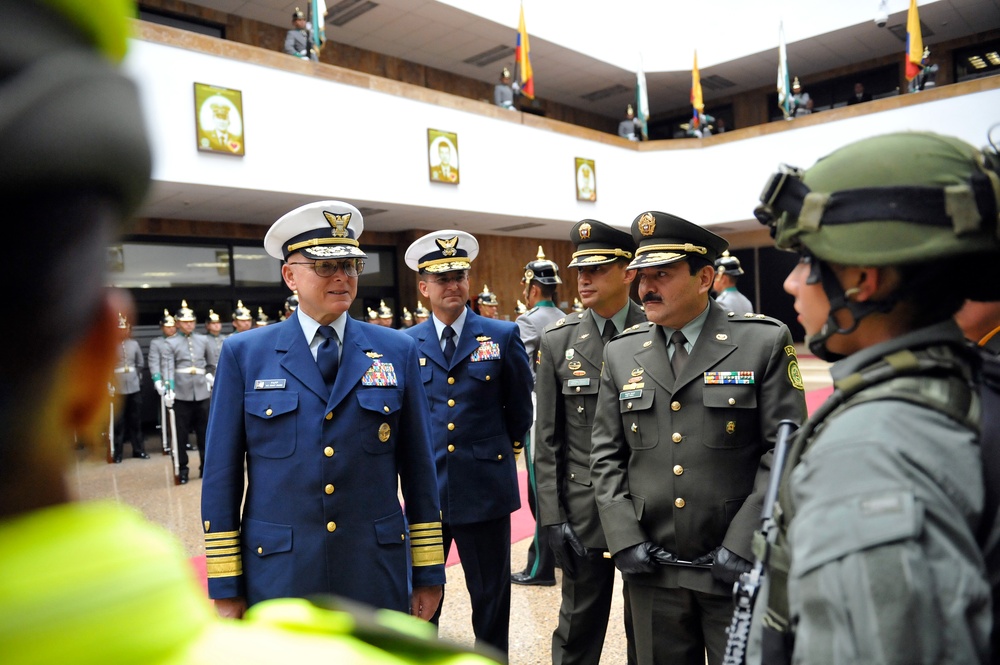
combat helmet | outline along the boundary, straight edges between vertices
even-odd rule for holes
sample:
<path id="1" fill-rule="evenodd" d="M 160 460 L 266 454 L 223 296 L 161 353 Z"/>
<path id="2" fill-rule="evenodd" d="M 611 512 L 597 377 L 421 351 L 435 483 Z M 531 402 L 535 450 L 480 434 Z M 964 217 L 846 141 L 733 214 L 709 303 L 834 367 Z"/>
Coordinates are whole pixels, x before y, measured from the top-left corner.
<path id="1" fill-rule="evenodd" d="M 830 319 L 822 332 L 808 341 L 812 351 L 821 357 L 834 360 L 823 344 L 834 333 L 850 333 L 862 318 L 876 311 L 889 312 L 899 300 L 899 293 L 880 302 L 850 302 L 828 264 L 881 267 L 915 265 L 923 266 L 961 258 L 966 269 L 954 280 L 960 296 L 977 300 L 1000 300 L 1000 283 L 991 273 L 1000 253 L 998 232 L 998 205 L 1000 194 L 996 145 L 981 151 L 959 139 L 926 132 L 901 132 L 872 137 L 848 145 L 821 159 L 807 171 L 783 165 L 767 182 L 754 215 L 769 227 L 778 248 L 798 252 L 813 264 L 808 283 L 821 283 L 830 301 Z M 849 309 L 855 322 L 851 328 L 839 329 L 832 314 L 839 309 Z"/>

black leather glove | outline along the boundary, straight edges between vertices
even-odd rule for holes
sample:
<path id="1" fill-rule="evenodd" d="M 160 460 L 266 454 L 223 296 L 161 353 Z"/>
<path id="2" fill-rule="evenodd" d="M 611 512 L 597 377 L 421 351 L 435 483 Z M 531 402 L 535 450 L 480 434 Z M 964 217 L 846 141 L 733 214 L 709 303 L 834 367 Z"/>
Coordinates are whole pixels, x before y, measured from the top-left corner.
<path id="1" fill-rule="evenodd" d="M 624 574 L 640 574 L 653 572 L 657 565 L 654 556 L 664 550 L 651 542 L 646 541 L 632 546 L 613 554 L 613 561 L 616 567 Z"/>
<path id="2" fill-rule="evenodd" d="M 553 551 L 555 562 L 563 571 L 564 575 L 574 579 L 576 571 L 576 557 L 584 558 L 588 552 L 568 522 L 564 522 L 546 527 L 550 545 Z"/>
<path id="3" fill-rule="evenodd" d="M 721 546 L 715 550 L 715 558 L 711 570 L 713 578 L 729 586 L 731 586 L 738 581 L 741 574 L 745 572 L 749 572 L 752 568 L 753 564 L 723 546 Z"/>

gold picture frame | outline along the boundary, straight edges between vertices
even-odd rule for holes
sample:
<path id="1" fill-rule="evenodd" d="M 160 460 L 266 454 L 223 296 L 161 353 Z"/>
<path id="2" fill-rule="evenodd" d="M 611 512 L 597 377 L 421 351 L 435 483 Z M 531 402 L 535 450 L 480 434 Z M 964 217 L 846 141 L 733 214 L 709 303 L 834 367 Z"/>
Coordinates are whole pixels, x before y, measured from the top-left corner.
<path id="1" fill-rule="evenodd" d="M 428 157 L 429 179 L 433 182 L 438 182 L 443 184 L 456 185 L 460 183 L 458 140 L 456 133 L 433 129 L 428 129 Z"/>
<path id="2" fill-rule="evenodd" d="M 242 157 L 245 153 L 245 128 L 243 120 L 242 95 L 241 91 L 195 82 L 194 87 L 194 100 L 197 146 L 198 151 L 210 152 Z"/>
<path id="3" fill-rule="evenodd" d="M 576 199 L 580 201 L 596 202 L 597 198 L 596 167 L 593 159 L 575 157 L 574 176 L 576 191 Z"/>

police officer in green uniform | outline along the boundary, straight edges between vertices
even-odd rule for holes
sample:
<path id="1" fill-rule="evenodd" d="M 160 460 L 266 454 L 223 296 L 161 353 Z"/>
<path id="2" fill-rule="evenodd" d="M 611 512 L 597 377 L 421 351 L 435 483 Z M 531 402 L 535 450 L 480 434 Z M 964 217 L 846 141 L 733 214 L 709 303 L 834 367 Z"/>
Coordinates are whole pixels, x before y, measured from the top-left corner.
<path id="1" fill-rule="evenodd" d="M 525 345 L 534 376 L 538 350 L 542 332 L 546 326 L 564 317 L 565 313 L 556 307 L 557 286 L 562 283 L 557 264 L 546 258 L 542 246 L 538 246 L 537 259 L 526 264 L 521 282 L 524 286 L 523 295 L 529 309 L 516 318 L 520 336 Z M 555 584 L 554 572 L 555 564 L 553 553 L 537 521 L 536 480 L 534 466 L 534 431 L 526 437 L 526 465 L 528 473 L 528 503 L 532 514 L 536 519 L 535 534 L 528 550 L 526 567 L 521 571 L 511 574 L 511 580 L 514 584 L 551 586 Z"/>
<path id="2" fill-rule="evenodd" d="M 0 0 L 0 93 L 6 113 L 0 119 L 0 195 L 6 217 L 5 239 L 15 248 L 0 266 L 7 304 L 39 325 L 7 329 L 5 339 L 20 351 L 0 358 L 0 536 L 0 658 L 5 663 L 142 663 L 153 665 L 238 662 L 247 665 L 280 662 L 382 664 L 495 662 L 442 643 L 426 624 L 400 614 L 321 607 L 301 599 L 263 602 L 238 623 L 216 617 L 180 543 L 162 528 L 145 520 L 139 512 L 113 502 L 76 502 L 68 486 L 68 444 L 76 435 L 94 442 L 108 415 L 106 385 L 120 348 L 119 313 L 131 318 L 131 304 L 124 292 L 105 289 L 107 247 L 118 242 L 126 219 L 138 207 L 149 184 L 151 160 L 136 86 L 116 68 L 125 51 L 135 4 L 118 0 Z M 39 253 L 30 249 L 44 247 L 45 270 L 38 270 Z M 45 47 L 39 50 L 37 35 L 45 35 Z"/>
<path id="3" fill-rule="evenodd" d="M 628 297 L 635 273 L 627 268 L 635 253 L 635 244 L 630 234 L 595 220 L 584 220 L 573 226 L 569 238 L 577 248 L 568 267 L 577 269 L 577 288 L 588 308 L 565 317 L 545 328 L 540 342 L 535 387 L 537 406 L 535 461 L 539 523 L 544 527 L 563 571 L 559 623 L 552 637 L 552 665 L 588 664 L 597 665 L 601 659 L 616 575 L 612 561 L 603 556 L 607 546 L 596 505 L 590 474 L 591 430 L 595 412 L 604 346 L 614 335 L 646 320 L 642 308 Z M 631 628 L 626 605 L 626 633 L 631 643 Z"/>
<path id="4" fill-rule="evenodd" d="M 784 167 L 765 187 L 757 217 L 773 226 L 777 247 L 797 252 L 801 260 L 785 281 L 785 290 L 792 295 L 812 352 L 830 362 L 835 391 L 798 433 L 788 457 L 779 491 L 778 538 L 766 561 L 767 601 L 756 604 L 750 661 L 773 663 L 989 663 L 990 592 L 980 543 L 997 541 L 994 519 L 984 513 L 984 480 L 979 445 L 979 404 L 967 344 L 952 317 L 967 298 L 996 300 L 1000 293 L 994 270 L 1000 255 L 997 233 L 998 185 L 996 152 L 984 153 L 957 139 L 928 133 L 896 133 L 864 139 L 833 152 L 806 171 Z M 981 523 L 995 528 L 984 535 Z"/>
<path id="5" fill-rule="evenodd" d="M 686 220 L 661 212 L 644 212 L 633 221 L 632 234 L 638 246 L 630 268 L 637 270 L 638 290 L 649 322 L 627 330 L 607 344 L 592 437 L 591 477 L 608 547 L 628 586 L 638 663 L 704 664 L 707 650 L 710 665 L 721 664 L 732 610 L 732 586 L 740 573 L 750 568 L 752 534 L 757 526 L 778 424 L 784 418 L 801 421 L 806 413 L 803 388 L 789 331 L 783 323 L 760 315 L 736 318 L 708 298 L 715 274 L 714 261 L 729 244 L 722 238 Z"/>

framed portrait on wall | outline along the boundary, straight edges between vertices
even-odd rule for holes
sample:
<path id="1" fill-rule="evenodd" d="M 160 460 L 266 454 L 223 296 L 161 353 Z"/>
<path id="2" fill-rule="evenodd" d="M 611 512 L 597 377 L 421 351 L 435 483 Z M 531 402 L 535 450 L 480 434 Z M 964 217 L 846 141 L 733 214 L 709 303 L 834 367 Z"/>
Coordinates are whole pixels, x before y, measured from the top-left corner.
<path id="1" fill-rule="evenodd" d="M 597 197 L 596 184 L 596 170 L 594 160 L 576 157 L 575 160 L 575 166 L 574 170 L 576 187 L 576 196 L 577 200 L 595 202 Z"/>
<path id="2" fill-rule="evenodd" d="M 459 159 L 457 134 L 428 128 L 428 155 L 429 177 L 432 182 L 438 182 L 455 185 L 459 184 Z"/>
<path id="3" fill-rule="evenodd" d="M 238 156 L 243 156 L 245 152 L 245 142 L 241 91 L 195 82 L 194 87 L 197 150 Z"/>

